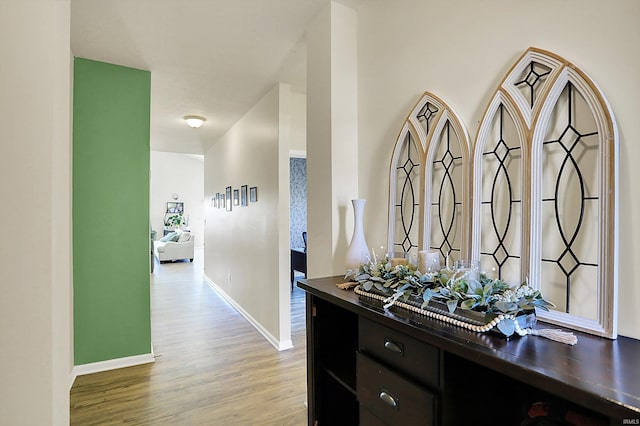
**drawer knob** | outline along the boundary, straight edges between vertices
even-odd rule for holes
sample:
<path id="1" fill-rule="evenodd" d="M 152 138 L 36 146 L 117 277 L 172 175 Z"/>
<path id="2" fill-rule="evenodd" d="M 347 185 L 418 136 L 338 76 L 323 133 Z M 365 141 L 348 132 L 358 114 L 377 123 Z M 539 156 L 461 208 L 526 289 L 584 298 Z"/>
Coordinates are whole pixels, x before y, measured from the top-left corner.
<path id="1" fill-rule="evenodd" d="M 388 339 L 385 339 L 384 346 L 387 349 L 393 352 L 401 354 L 403 353 L 403 350 L 401 345 L 394 342 Z"/>
<path id="2" fill-rule="evenodd" d="M 390 394 L 385 391 L 381 391 L 379 395 L 379 398 L 385 403 L 390 406 L 394 408 L 397 408 L 398 402 L 396 398 Z"/>

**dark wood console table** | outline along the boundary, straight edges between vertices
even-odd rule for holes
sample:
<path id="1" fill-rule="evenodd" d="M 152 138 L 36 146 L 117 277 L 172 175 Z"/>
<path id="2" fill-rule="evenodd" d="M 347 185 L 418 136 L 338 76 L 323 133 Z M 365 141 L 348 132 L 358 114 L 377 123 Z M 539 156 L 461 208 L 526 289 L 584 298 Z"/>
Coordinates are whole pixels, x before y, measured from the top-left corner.
<path id="1" fill-rule="evenodd" d="M 313 426 L 342 425 L 519 425 L 527 416 L 527 409 L 535 402 L 544 401 L 564 412 L 569 411 L 606 425 L 640 424 L 640 341 L 623 337 L 613 341 L 577 332 L 578 344 L 571 346 L 534 336 L 506 338 L 492 333 L 476 333 L 394 307 L 385 311 L 378 301 L 360 298 L 351 290 L 341 290 L 335 286 L 345 278 L 339 277 L 298 280 L 298 286 L 306 291 L 307 327 L 308 423 Z"/>

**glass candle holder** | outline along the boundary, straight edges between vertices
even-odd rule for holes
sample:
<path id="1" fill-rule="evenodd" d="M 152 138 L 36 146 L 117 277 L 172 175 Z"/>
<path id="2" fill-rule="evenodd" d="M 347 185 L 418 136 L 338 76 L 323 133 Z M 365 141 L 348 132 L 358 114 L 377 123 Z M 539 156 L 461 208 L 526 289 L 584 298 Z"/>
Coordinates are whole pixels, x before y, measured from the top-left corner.
<path id="1" fill-rule="evenodd" d="M 392 251 L 388 253 L 388 258 L 391 264 L 392 268 L 394 268 L 399 265 L 407 265 L 409 264 L 409 260 L 407 259 L 408 253 L 402 252 L 394 252 Z"/>
<path id="2" fill-rule="evenodd" d="M 467 280 L 471 280 L 480 281 L 480 260 L 456 260 L 454 266 L 454 270 L 457 276 L 463 277 Z"/>
<path id="3" fill-rule="evenodd" d="M 418 266 L 418 255 L 415 253 L 405 253 L 405 259 L 407 260 L 408 264 L 413 266 L 416 267 Z"/>

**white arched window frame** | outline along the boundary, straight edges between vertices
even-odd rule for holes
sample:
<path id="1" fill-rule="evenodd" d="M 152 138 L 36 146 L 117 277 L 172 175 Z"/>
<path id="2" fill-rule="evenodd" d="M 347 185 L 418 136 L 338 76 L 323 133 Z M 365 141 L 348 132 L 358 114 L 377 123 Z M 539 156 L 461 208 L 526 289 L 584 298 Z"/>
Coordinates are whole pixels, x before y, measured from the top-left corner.
<path id="1" fill-rule="evenodd" d="M 616 338 L 617 294 L 617 187 L 618 141 L 615 120 L 609 104 L 593 81 L 575 66 L 557 55 L 531 47 L 522 55 L 501 83 L 487 109 L 479 129 L 474 152 L 474 206 L 472 242 L 472 258 L 480 256 L 482 244 L 482 216 L 479 212 L 482 192 L 482 153 L 489 136 L 491 126 L 500 105 L 505 108 L 514 122 L 522 142 L 522 193 L 520 280 L 528 279 L 533 286 L 545 291 L 550 274 L 545 272 L 552 268 L 560 269 L 566 276 L 566 302 L 561 303 L 568 309 L 571 290 L 569 284 L 571 276 L 577 268 L 590 268 L 595 271 L 593 283 L 583 284 L 584 288 L 593 288 L 595 302 L 588 301 L 589 306 L 594 306 L 587 315 L 560 311 L 538 312 L 538 316 L 543 320 L 606 337 Z M 579 167 L 580 159 L 563 144 L 561 149 L 569 153 L 563 159 L 557 176 L 550 176 L 543 163 L 552 161 L 542 146 L 556 141 L 545 141 L 546 135 L 562 129 L 558 114 L 564 114 L 581 122 L 593 122 L 596 130 L 584 135 L 576 129 L 575 141 L 586 135 L 593 140 L 588 150 L 598 149 L 597 156 L 582 172 Z M 563 216 L 572 214 L 577 217 L 574 222 L 591 221 L 592 235 L 581 239 L 585 241 L 596 240 L 593 260 L 582 260 L 573 245 L 582 231 L 577 229 L 563 230 L 568 220 Z M 543 255 L 554 233 L 561 236 L 553 259 L 547 259 Z M 555 183 L 555 198 L 543 194 L 544 181 L 548 187 L 550 181 Z M 570 100 L 573 96 L 578 97 L 583 107 L 578 111 L 571 111 Z M 543 215 L 543 203 L 552 203 L 555 218 L 549 219 L 549 214 Z M 571 181 L 578 182 L 579 194 L 569 198 Z M 583 176 L 590 172 L 595 173 L 587 185 Z M 590 246 L 583 241 L 581 252 L 590 252 Z M 577 281 L 586 281 L 589 274 L 585 272 Z M 567 118 L 569 134 L 575 130 L 569 125 L 572 118 Z M 597 188 L 587 188 L 592 181 L 597 181 Z M 598 207 L 583 208 L 587 202 Z M 574 92 L 564 91 L 569 83 Z M 580 208 L 577 213 L 572 211 L 577 204 Z"/>
<path id="2" fill-rule="evenodd" d="M 449 255 L 459 258 L 467 258 L 469 254 L 470 240 L 470 214 L 471 194 L 469 180 L 470 149 L 468 134 L 455 112 L 441 101 L 442 112 L 437 118 L 432 133 L 428 135 L 424 177 L 425 183 L 424 201 L 425 206 L 424 223 L 424 240 L 423 249 L 438 249 L 443 257 Z M 431 212 L 432 208 L 446 213 L 445 217 L 440 216 L 436 222 Z M 436 164 L 440 164 L 439 168 L 444 170 L 436 176 Z M 434 97 L 430 94 L 429 99 Z"/>
<path id="3" fill-rule="evenodd" d="M 402 220 L 398 215 L 398 168 L 403 160 L 400 155 L 409 138 L 421 152 L 420 178 L 418 205 L 416 209 L 419 219 L 419 229 L 417 247 L 411 247 L 412 255 L 418 250 L 443 247 L 443 241 L 434 241 L 432 227 L 442 225 L 432 223 L 429 209 L 433 202 L 442 202 L 442 196 L 439 201 L 432 189 L 434 184 L 433 177 L 435 156 L 438 150 L 440 141 L 446 138 L 455 148 L 454 161 L 461 170 L 455 170 L 461 177 L 455 182 L 456 187 L 453 191 L 450 184 L 447 188 L 451 194 L 455 193 L 455 199 L 448 198 L 449 208 L 456 212 L 450 219 L 455 220 L 455 224 L 447 224 L 448 228 L 456 228 L 456 243 L 445 242 L 453 245 L 458 256 L 467 257 L 470 240 L 470 187 L 469 180 L 470 148 L 468 134 L 457 114 L 443 101 L 429 92 L 425 92 L 405 121 L 396 141 L 390 167 L 389 223 L 388 246 L 407 251 L 401 244 L 403 237 L 398 235 L 398 221 Z M 441 186 L 438 181 L 434 183 Z M 443 256 L 449 254 L 442 252 Z"/>
<path id="4" fill-rule="evenodd" d="M 415 255 L 422 243 L 421 238 L 422 232 L 420 218 L 422 214 L 421 194 L 422 190 L 421 183 L 423 174 L 424 156 L 423 145 L 419 131 L 410 122 L 405 122 L 395 144 L 389 172 L 389 209 L 388 252 L 394 253 L 409 253 Z"/>
<path id="5" fill-rule="evenodd" d="M 544 320 L 605 337 L 617 338 L 617 288 L 618 274 L 617 269 L 618 225 L 618 173 L 617 168 L 619 147 L 615 119 L 609 105 L 599 89 L 588 76 L 567 61 L 559 67 L 534 125 L 532 140 L 532 150 L 533 154 L 531 187 L 532 211 L 531 231 L 532 237 L 530 274 L 532 281 L 542 288 L 545 283 L 543 253 L 545 224 L 541 213 L 543 194 L 542 181 L 544 177 L 543 162 L 544 158 L 543 145 L 552 122 L 557 119 L 552 115 L 562 96 L 571 96 L 573 92 L 566 92 L 568 85 L 586 106 L 591 117 L 585 118 L 592 120 L 595 127 L 592 137 L 597 140 L 597 150 L 596 169 L 597 187 L 592 189 L 591 199 L 597 219 L 593 224 L 595 245 L 593 256 L 596 262 L 592 266 L 580 259 L 576 259 L 592 269 L 586 274 L 591 275 L 594 271 L 593 283 L 596 293 L 591 315 L 576 315 L 558 310 L 538 314 Z M 571 248 L 568 244 L 564 254 L 571 254 Z M 581 210 L 580 216 L 586 216 Z M 581 265 L 575 264 L 575 270 Z M 582 205 L 587 204 L 583 198 Z"/>
<path id="6" fill-rule="evenodd" d="M 523 124 L 524 120 L 518 108 L 509 95 L 503 91 L 497 90 L 486 110 L 479 129 L 475 145 L 473 163 L 473 213 L 471 258 L 481 260 L 481 268 L 491 276 L 515 283 L 524 281 L 528 250 L 527 219 L 528 215 L 514 212 L 516 205 L 521 213 L 527 211 L 527 187 L 521 183 L 526 181 L 529 172 L 527 166 L 528 160 L 527 130 Z M 506 145 L 495 140 L 502 139 L 502 123 L 506 118 L 513 124 L 515 131 Z M 487 158 L 498 159 L 498 169 L 490 175 L 487 169 Z M 508 200 L 497 196 L 501 193 L 496 189 L 501 186 L 506 188 L 510 196 Z M 492 149 L 496 155 L 489 155 L 490 144 L 496 145 Z M 514 262 L 520 266 L 509 272 L 507 268 L 513 269 Z M 505 167 L 507 160 L 510 164 Z"/>

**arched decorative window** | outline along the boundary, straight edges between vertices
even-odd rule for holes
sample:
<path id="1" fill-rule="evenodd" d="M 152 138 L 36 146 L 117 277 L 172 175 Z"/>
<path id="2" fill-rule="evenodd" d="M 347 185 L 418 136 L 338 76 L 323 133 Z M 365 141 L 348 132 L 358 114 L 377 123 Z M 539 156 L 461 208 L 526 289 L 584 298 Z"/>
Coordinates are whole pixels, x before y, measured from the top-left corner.
<path id="1" fill-rule="evenodd" d="M 432 134 L 428 135 L 425 168 L 425 240 L 422 248 L 439 250 L 443 258 L 448 255 L 460 258 L 467 257 L 469 244 L 469 206 L 470 192 L 468 183 L 469 177 L 470 152 L 468 135 L 461 122 L 449 107 L 440 100 L 441 112 L 433 128 Z"/>
<path id="2" fill-rule="evenodd" d="M 523 280 L 522 259 L 526 257 L 526 244 L 523 244 L 525 237 L 522 232 L 525 224 L 523 210 L 526 206 L 523 180 L 527 156 L 526 143 L 526 133 L 518 109 L 507 96 L 498 91 L 489 106 L 481 123 L 474 154 L 474 190 L 473 241 L 472 258 L 481 260 L 481 268 L 495 278 L 499 278 L 507 282 L 519 282 Z"/>
<path id="3" fill-rule="evenodd" d="M 617 168 L 618 139 L 614 116 L 603 95 L 589 77 L 571 64 L 558 58 L 562 63 L 555 74 L 534 126 L 532 141 L 532 152 L 535 159 L 532 171 L 532 212 L 531 277 L 547 297 L 555 303 L 556 309 L 542 315 L 546 320 L 612 338 L 616 338 L 617 286 Z"/>
<path id="4" fill-rule="evenodd" d="M 539 312 L 540 319 L 611 338 L 616 338 L 616 262 L 617 138 L 613 114 L 598 87 L 575 66 L 557 55 L 531 47 L 525 52 L 499 86 L 480 125 L 474 153 L 474 189 L 473 256 L 479 256 L 483 268 L 512 284 L 528 278 L 557 307 L 548 313 Z"/>
<path id="5" fill-rule="evenodd" d="M 423 158 L 423 149 L 414 132 L 412 133 L 409 125 L 405 125 L 396 144 L 393 156 L 390 176 L 389 242 L 388 246 L 390 251 L 401 253 L 409 253 L 417 255 L 418 248 L 420 243 L 420 194 Z"/>
<path id="6" fill-rule="evenodd" d="M 469 138 L 460 120 L 450 107 L 432 93 L 425 93 L 409 115 L 397 140 L 391 165 L 390 188 L 390 210 L 389 247 L 416 255 L 418 250 L 430 248 L 439 250 L 443 257 L 451 253 L 457 257 L 466 256 L 469 245 L 469 185 L 468 166 L 470 162 Z M 415 148 L 420 154 L 420 168 L 411 169 L 416 173 L 411 181 L 411 192 L 407 191 L 407 171 L 414 163 L 406 153 L 411 153 L 409 147 Z"/>

